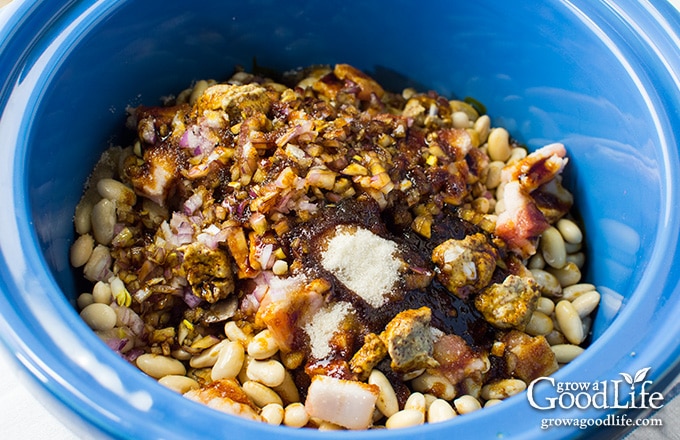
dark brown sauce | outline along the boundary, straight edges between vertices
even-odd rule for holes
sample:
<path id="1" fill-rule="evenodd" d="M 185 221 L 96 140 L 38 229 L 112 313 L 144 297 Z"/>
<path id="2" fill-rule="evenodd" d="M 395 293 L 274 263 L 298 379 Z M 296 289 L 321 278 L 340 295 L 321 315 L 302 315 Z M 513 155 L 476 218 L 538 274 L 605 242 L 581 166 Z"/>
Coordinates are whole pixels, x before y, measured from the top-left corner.
<path id="1" fill-rule="evenodd" d="M 349 199 L 336 205 L 325 207 L 314 219 L 299 226 L 284 237 L 284 245 L 288 254 L 301 261 L 305 269 L 310 275 L 328 280 L 332 287 L 327 297 L 328 302 L 344 301 L 352 303 L 359 321 L 351 340 L 352 349 L 349 358 L 362 345 L 364 336 L 369 333 L 381 333 L 389 321 L 401 311 L 428 306 L 432 312 L 432 325 L 443 332 L 460 336 L 474 349 L 489 349 L 495 338 L 495 330 L 486 322 L 470 300 L 463 300 L 452 294 L 435 278 L 425 288 L 399 291 L 382 307 L 373 308 L 356 294 L 348 289 L 321 266 L 320 261 L 326 234 L 332 233 L 337 225 L 353 225 L 369 229 L 374 233 L 397 242 L 402 250 L 402 256 L 414 269 L 434 272 L 431 257 L 432 249 L 449 238 L 461 239 L 470 234 L 480 232 L 478 227 L 459 218 L 453 210 L 446 209 L 433 221 L 432 236 L 429 240 L 411 231 L 390 231 L 390 210 L 382 213 L 371 199 Z M 371 255 L 360 256 L 367 264 L 371 264 Z M 335 350 L 334 357 L 341 354 Z"/>

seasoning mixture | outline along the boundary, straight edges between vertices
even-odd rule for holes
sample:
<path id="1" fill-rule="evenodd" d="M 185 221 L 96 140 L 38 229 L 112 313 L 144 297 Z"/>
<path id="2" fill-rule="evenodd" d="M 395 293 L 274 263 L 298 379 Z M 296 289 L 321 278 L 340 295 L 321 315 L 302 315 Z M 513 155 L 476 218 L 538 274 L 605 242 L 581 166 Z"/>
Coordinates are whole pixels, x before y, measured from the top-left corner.
<path id="1" fill-rule="evenodd" d="M 224 84 L 201 80 L 161 106 L 131 108 L 128 124 L 137 134 L 132 147 L 110 147 L 98 162 L 74 215 L 77 237 L 71 249 L 71 265 L 81 268 L 90 290 L 77 298 L 82 318 L 112 349 L 169 388 L 220 411 L 273 424 L 324 429 L 396 428 L 449 419 L 499 402 L 524 390 L 534 378 L 551 374 L 582 352 L 599 296 L 592 284 L 581 283 L 583 233 L 569 215 L 574 198 L 561 184 L 561 173 L 567 163 L 565 146 L 553 143 L 529 154 L 502 128 L 492 127 L 490 118 L 468 103 L 410 89 L 393 94 L 353 66 L 340 64 L 288 72 L 281 83 L 239 70 Z"/>

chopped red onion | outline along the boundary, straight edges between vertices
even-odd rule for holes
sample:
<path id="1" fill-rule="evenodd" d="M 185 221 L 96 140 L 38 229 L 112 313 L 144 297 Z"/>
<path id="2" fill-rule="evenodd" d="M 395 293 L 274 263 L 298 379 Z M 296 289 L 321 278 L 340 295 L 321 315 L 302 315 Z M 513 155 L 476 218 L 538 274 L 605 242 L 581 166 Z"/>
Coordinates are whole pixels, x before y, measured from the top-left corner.
<path id="1" fill-rule="evenodd" d="M 318 209 L 318 205 L 307 200 L 300 200 L 297 205 L 298 209 L 302 211 L 310 212 L 311 213 L 315 213 Z"/>
<path id="2" fill-rule="evenodd" d="M 151 290 L 147 289 L 138 289 L 133 295 L 134 299 L 138 302 L 141 303 L 145 301 L 151 294 Z"/>
<path id="3" fill-rule="evenodd" d="M 254 295 L 254 291 L 253 293 L 247 294 L 242 298 L 240 305 L 240 310 L 244 313 L 248 314 L 252 314 L 256 313 L 259 308 L 260 303 Z"/>
<path id="4" fill-rule="evenodd" d="M 185 215 L 193 215 L 196 210 L 202 206 L 203 202 L 203 196 L 199 193 L 195 193 L 185 201 L 183 206 Z"/>
<path id="5" fill-rule="evenodd" d="M 189 219 L 186 215 L 176 212 L 174 212 L 172 217 L 168 226 L 161 225 L 166 240 L 176 247 L 189 243 L 193 240 L 193 228 Z"/>
<path id="6" fill-rule="evenodd" d="M 139 337 L 143 336 L 145 332 L 145 326 L 144 322 L 140 316 L 128 307 L 122 306 L 112 303 L 112 306 L 116 312 L 118 320 L 118 325 L 127 327 L 131 330 L 133 334 Z"/>
<path id="7" fill-rule="evenodd" d="M 274 264 L 272 259 L 273 255 L 273 244 L 266 244 L 266 245 L 259 247 L 257 251 L 258 255 L 258 261 L 263 269 L 269 269 Z"/>
<path id="8" fill-rule="evenodd" d="M 229 232 L 229 228 L 227 228 L 220 230 L 214 223 L 197 235 L 197 241 L 203 244 L 209 248 L 213 250 L 217 248 L 220 242 L 226 242 Z"/>
<path id="9" fill-rule="evenodd" d="M 203 299 L 194 295 L 191 289 L 191 288 L 188 287 L 184 289 L 183 295 L 183 299 L 186 304 L 192 309 L 196 308 L 203 300 Z"/>
<path id="10" fill-rule="evenodd" d="M 182 136 L 181 136 L 179 141 L 178 144 L 181 148 L 189 148 L 189 141 L 188 141 L 190 130 L 185 130 L 185 131 Z"/>

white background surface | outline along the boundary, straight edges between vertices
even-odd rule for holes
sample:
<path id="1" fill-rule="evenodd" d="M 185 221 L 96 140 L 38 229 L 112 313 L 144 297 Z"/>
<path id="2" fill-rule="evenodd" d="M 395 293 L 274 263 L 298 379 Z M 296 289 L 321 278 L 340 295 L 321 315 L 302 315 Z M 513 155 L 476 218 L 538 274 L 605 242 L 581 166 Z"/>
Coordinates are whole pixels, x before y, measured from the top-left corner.
<path id="1" fill-rule="evenodd" d="M 19 380 L 23 375 L 10 357 L 4 347 L 0 346 L 0 440 L 80 440 L 39 403 L 29 392 Z"/>

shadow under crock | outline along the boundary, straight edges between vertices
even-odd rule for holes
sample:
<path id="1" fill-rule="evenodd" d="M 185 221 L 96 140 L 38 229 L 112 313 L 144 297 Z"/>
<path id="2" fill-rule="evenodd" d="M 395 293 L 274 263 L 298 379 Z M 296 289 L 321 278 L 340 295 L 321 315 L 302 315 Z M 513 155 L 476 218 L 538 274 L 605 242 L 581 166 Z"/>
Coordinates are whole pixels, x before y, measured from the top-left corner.
<path id="1" fill-rule="evenodd" d="M 660 385 L 673 374 L 679 352 L 678 229 L 678 151 L 674 132 L 680 132 L 680 118 L 672 109 L 680 108 L 678 14 L 667 5 L 653 8 L 625 0 L 616 6 L 606 1 L 492 2 L 340 2 L 210 1 L 193 4 L 155 0 L 141 2 L 107 1 L 70 3 L 60 8 L 47 1 L 27 2 L 25 22 L 38 22 L 40 32 L 30 37 L 18 31 L 1 47 L 3 57 L 14 57 L 15 68 L 0 89 L 2 152 L 1 196 L 3 201 L 2 282 L 6 342 L 52 397 L 72 410 L 78 419 L 114 438 L 240 438 L 269 434 L 284 438 L 315 437 L 317 431 L 270 427 L 223 415 L 181 398 L 158 385 L 111 352 L 80 320 L 74 306 L 80 275 L 69 268 L 68 251 L 73 239 L 72 215 L 89 172 L 105 147 L 122 140 L 126 106 L 158 104 L 161 96 L 176 93 L 200 78 L 226 79 L 237 64 L 250 69 L 253 63 L 280 71 L 313 64 L 346 62 L 364 70 L 394 90 L 413 85 L 454 98 L 472 97 L 484 103 L 495 125 L 505 126 L 516 139 L 533 149 L 552 142 L 564 142 L 570 155 L 566 183 L 575 196 L 577 211 L 585 226 L 587 259 L 584 277 L 603 293 L 589 350 L 554 376 L 561 381 L 592 382 L 619 379 L 619 373 L 651 367 L 649 378 Z M 324 437 L 381 438 L 425 437 L 473 433 L 481 438 L 527 436 L 546 438 L 612 436 L 613 430 L 539 429 L 542 417 L 602 418 L 610 412 L 595 409 L 536 411 L 521 394 L 501 405 L 445 423 L 394 432 L 324 433 Z"/>

